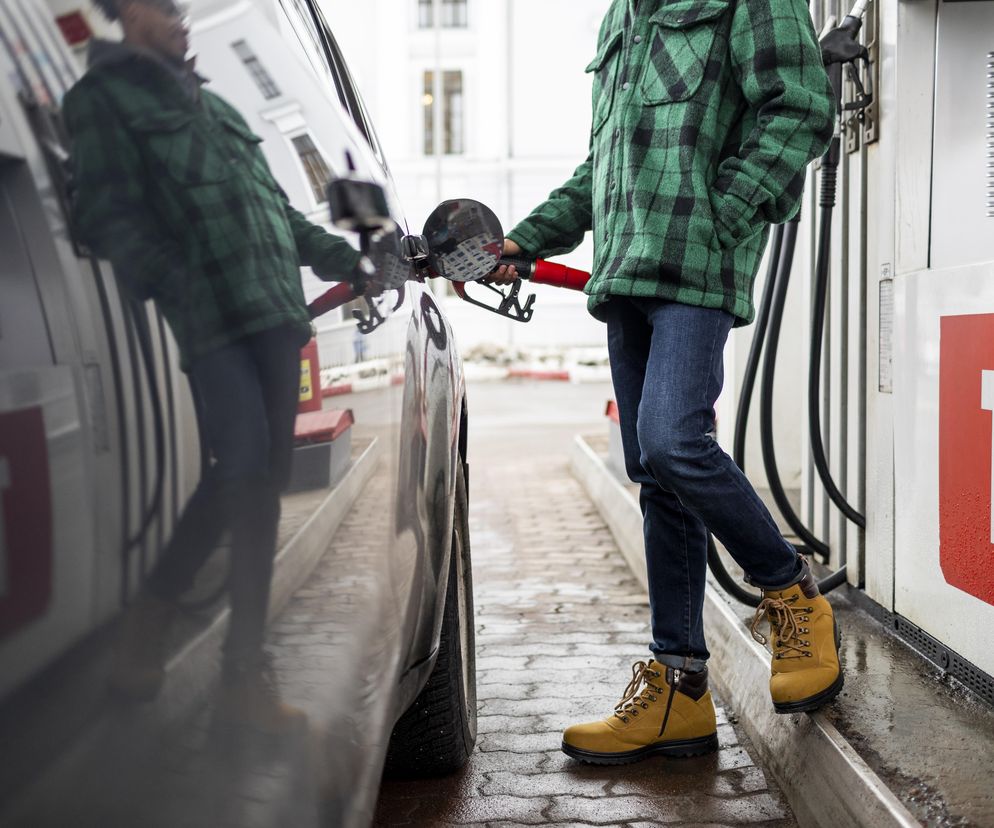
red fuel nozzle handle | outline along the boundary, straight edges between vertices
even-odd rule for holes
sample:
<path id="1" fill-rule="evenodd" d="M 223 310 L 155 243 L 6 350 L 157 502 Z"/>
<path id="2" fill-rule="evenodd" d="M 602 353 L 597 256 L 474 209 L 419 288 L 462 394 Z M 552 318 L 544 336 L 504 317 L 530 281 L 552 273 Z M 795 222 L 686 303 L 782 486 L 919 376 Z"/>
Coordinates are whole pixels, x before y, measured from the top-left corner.
<path id="1" fill-rule="evenodd" d="M 546 284 L 573 290 L 582 291 L 591 277 L 589 273 L 544 260 L 533 260 L 517 257 L 502 257 L 499 262 L 499 266 L 514 266 L 517 270 L 520 277 L 535 284 Z"/>
<path id="2" fill-rule="evenodd" d="M 346 282 L 342 282 L 324 293 L 308 305 L 308 310 L 311 320 L 331 310 L 341 306 L 357 298 L 352 286 Z"/>

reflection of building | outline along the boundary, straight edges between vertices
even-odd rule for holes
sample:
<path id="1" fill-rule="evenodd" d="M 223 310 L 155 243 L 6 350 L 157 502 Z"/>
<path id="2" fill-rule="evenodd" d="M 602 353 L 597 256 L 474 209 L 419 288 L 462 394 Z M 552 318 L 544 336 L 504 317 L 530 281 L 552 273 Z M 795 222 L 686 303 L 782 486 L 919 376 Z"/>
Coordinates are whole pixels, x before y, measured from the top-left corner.
<path id="1" fill-rule="evenodd" d="M 352 154 L 359 176 L 382 179 L 380 151 L 334 40 L 325 41 L 313 27 L 299 22 L 300 31 L 311 31 L 314 41 L 280 35 L 267 15 L 272 0 L 242 3 L 231 0 L 198 0 L 191 8 L 191 53 L 196 55 L 197 69 L 209 80 L 209 88 L 230 102 L 245 117 L 252 130 L 265 140 L 261 145 L 277 180 L 287 193 L 292 204 L 314 222 L 344 236 L 332 227 L 324 189 L 332 176 L 347 167 L 342 148 L 357 143 L 361 150 Z M 316 320 L 324 365 L 349 364 L 352 360 L 353 307 L 365 308 L 363 301 L 332 311 Z M 120 39 L 120 32 L 88 5 L 80 12 L 78 0 L 44 0 L 56 15 L 74 14 L 100 37 Z M 302 277 L 306 298 L 312 300 L 331 287 L 304 268 Z M 286 0 L 287 13 L 300 22 L 311 15 L 294 0 Z M 365 347 L 370 355 L 379 355 L 375 339 L 386 335 L 380 331 Z M 331 108 L 340 109 L 344 105 L 350 118 L 329 117 Z M 79 62 L 85 62 L 85 40 L 76 45 Z M 353 246 L 359 246 L 356 237 L 348 237 Z M 403 216 L 398 204 L 390 206 Z M 373 135 L 369 144 L 362 135 Z"/>
<path id="2" fill-rule="evenodd" d="M 506 230 L 562 182 L 587 155 L 590 109 L 590 78 L 582 71 L 594 54 L 599 23 L 609 4 L 602 0 L 372 0 L 359 4 L 345 0 L 320 0 L 376 123 L 413 231 L 419 229 L 439 201 L 459 197 L 476 198 L 494 209 Z M 446 310 L 465 345 L 485 339 L 497 341 L 580 344 L 603 342 L 603 328 L 585 313 L 583 296 L 540 286 L 535 318 L 529 325 L 510 323 L 450 298 Z M 590 268 L 590 241 L 562 261 L 582 269 Z M 441 27 L 432 26 L 436 13 Z"/>

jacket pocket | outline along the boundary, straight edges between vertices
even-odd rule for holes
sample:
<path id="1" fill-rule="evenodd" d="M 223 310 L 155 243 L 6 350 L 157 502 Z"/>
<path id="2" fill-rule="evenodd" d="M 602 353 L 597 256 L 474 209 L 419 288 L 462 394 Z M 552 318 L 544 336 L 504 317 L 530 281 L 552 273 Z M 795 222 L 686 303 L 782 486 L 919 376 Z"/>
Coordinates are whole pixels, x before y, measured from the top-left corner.
<path id="1" fill-rule="evenodd" d="M 245 124 L 226 115 L 222 115 L 220 119 L 225 131 L 226 142 L 232 149 L 235 163 L 243 164 L 251 173 L 253 177 L 274 191 L 280 191 L 279 184 L 272 175 L 265 157 L 260 148 L 263 139 L 250 130 Z"/>
<path id="2" fill-rule="evenodd" d="M 611 112 L 620 64 L 620 45 L 623 31 L 619 31 L 606 38 L 600 47 L 597 55 L 586 68 L 584 72 L 593 73 L 592 110 L 592 133 L 596 134 L 606 122 Z"/>
<path id="3" fill-rule="evenodd" d="M 231 173 L 229 166 L 197 124 L 193 112 L 167 111 L 143 114 L 131 120 L 128 125 L 136 135 L 155 173 L 165 172 L 173 179 L 185 185 L 192 185 L 218 183 L 227 179 Z"/>
<path id="4" fill-rule="evenodd" d="M 680 0 L 665 6 L 650 17 L 651 30 L 649 55 L 641 88 L 644 102 L 650 105 L 688 100 L 698 91 L 707 72 L 708 62 L 722 27 L 723 19 L 731 5 L 730 0 Z"/>

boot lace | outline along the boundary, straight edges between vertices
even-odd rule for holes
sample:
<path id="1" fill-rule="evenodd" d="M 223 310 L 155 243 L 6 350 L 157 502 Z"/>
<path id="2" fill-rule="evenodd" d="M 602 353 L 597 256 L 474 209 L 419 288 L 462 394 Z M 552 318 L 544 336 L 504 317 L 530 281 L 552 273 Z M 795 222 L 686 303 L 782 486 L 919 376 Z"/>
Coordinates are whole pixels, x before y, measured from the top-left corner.
<path id="1" fill-rule="evenodd" d="M 658 701 L 658 696 L 663 694 L 667 691 L 652 682 L 661 676 L 660 672 L 650 668 L 649 664 L 639 660 L 632 667 L 632 678 L 625 690 L 622 698 L 615 706 L 614 715 L 627 724 L 631 718 L 639 716 L 640 710 L 647 710 L 650 704 Z"/>
<path id="2" fill-rule="evenodd" d="M 769 644 L 769 639 L 757 630 L 764 619 L 768 620 L 773 641 L 774 658 L 778 660 L 811 657 L 812 653 L 809 649 L 811 642 L 802 636 L 810 632 L 809 628 L 800 625 L 809 621 L 814 608 L 810 606 L 797 606 L 800 595 L 795 595 L 788 598 L 764 598 L 757 608 L 750 630 L 755 640 L 764 645 Z"/>

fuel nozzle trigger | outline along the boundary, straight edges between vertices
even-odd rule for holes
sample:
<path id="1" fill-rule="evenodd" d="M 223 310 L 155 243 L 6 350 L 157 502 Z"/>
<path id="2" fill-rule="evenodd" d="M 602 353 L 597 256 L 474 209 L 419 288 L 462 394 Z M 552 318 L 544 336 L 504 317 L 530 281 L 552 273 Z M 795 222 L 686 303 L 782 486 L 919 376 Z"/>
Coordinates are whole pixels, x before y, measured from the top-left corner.
<path id="1" fill-rule="evenodd" d="M 860 119 L 873 101 L 872 72 L 870 70 L 870 60 L 868 48 L 859 41 L 859 35 L 868 0 L 857 0 L 856 5 L 837 27 L 833 28 L 821 37 L 819 42 L 824 63 L 833 79 L 833 85 L 841 83 L 841 73 L 839 68 L 833 72 L 831 67 L 843 67 L 857 93 L 853 101 L 841 103 L 841 85 L 836 86 L 835 90 L 841 111 L 856 111 Z M 867 81 L 866 87 L 862 81 L 861 72 L 864 68 Z"/>
<path id="2" fill-rule="evenodd" d="M 466 288 L 471 282 L 454 282 L 453 286 L 458 296 L 473 305 L 505 317 L 511 320 L 526 323 L 531 320 L 533 313 L 533 305 L 536 298 L 534 294 L 528 295 L 523 304 L 519 299 L 522 279 L 517 279 L 508 286 L 507 291 L 487 282 L 475 282 L 495 294 L 499 299 L 496 305 L 486 303 L 469 295 Z"/>

